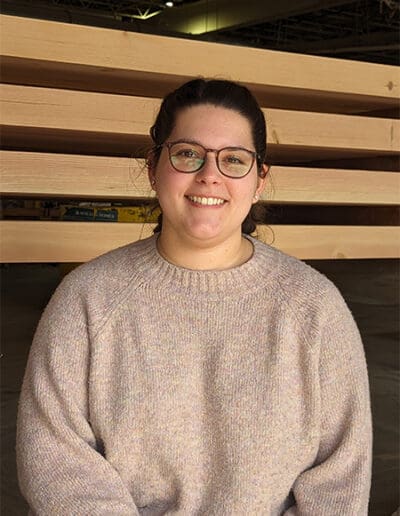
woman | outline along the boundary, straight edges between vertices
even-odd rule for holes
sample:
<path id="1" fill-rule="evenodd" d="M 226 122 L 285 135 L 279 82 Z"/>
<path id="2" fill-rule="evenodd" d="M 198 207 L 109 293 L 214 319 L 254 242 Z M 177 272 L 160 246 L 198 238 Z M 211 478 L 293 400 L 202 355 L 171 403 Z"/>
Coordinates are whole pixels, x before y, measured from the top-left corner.
<path id="1" fill-rule="evenodd" d="M 283 515 L 354 516 L 367 514 L 371 463 L 371 421 L 367 374 L 363 348 L 354 320 L 336 288 L 323 276 L 300 261 L 245 235 L 255 227 L 248 214 L 264 188 L 267 172 L 265 122 L 261 110 L 247 89 L 231 82 L 201 79 L 188 82 L 165 98 L 151 132 L 154 146 L 148 157 L 149 180 L 162 208 L 162 220 L 157 235 L 111 252 L 75 270 L 60 285 L 41 319 L 29 358 L 20 401 L 17 446 L 20 487 L 35 515 L 56 515 Z"/>

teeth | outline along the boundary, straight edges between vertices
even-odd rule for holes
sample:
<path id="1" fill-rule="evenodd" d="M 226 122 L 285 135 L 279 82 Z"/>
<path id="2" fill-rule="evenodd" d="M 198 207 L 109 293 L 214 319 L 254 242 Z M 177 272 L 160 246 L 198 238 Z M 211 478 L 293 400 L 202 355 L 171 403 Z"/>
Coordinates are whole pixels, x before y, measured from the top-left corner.
<path id="1" fill-rule="evenodd" d="M 188 196 L 189 199 L 194 202 L 199 204 L 206 205 L 220 205 L 226 202 L 222 199 L 207 197 Z"/>

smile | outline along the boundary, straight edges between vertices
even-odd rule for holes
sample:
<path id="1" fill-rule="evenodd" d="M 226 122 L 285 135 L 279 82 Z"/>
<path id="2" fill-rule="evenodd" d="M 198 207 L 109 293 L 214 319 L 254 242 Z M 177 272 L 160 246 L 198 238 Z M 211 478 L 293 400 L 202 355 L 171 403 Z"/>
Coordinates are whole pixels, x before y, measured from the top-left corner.
<path id="1" fill-rule="evenodd" d="M 226 201 L 222 199 L 218 198 L 208 197 L 188 196 L 187 197 L 188 199 L 193 202 L 198 204 L 205 205 L 209 206 L 220 205 L 224 204 Z"/>

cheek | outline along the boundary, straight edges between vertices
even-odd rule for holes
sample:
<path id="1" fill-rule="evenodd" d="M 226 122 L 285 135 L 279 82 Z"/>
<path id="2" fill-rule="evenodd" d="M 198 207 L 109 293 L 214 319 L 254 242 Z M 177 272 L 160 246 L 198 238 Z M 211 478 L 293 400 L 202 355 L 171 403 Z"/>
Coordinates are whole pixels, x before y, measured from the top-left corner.
<path id="1" fill-rule="evenodd" d="M 173 202 L 183 196 L 186 192 L 190 183 L 191 179 L 190 175 L 177 172 L 175 170 L 165 167 L 167 168 L 158 168 L 156 172 L 156 191 L 160 204 L 163 203 Z"/>
<path id="2" fill-rule="evenodd" d="M 160 187 L 162 188 L 164 187 L 171 191 L 175 191 L 178 194 L 185 188 L 188 183 L 189 176 L 184 174 L 179 173 L 173 170 L 171 171 L 167 171 L 162 175 L 160 183 Z"/>
<path id="3" fill-rule="evenodd" d="M 257 188 L 257 178 L 251 176 L 241 179 L 244 182 L 233 185 L 233 187 L 235 190 L 235 194 L 237 198 L 242 198 L 243 202 L 250 203 L 253 201 L 253 198 Z"/>

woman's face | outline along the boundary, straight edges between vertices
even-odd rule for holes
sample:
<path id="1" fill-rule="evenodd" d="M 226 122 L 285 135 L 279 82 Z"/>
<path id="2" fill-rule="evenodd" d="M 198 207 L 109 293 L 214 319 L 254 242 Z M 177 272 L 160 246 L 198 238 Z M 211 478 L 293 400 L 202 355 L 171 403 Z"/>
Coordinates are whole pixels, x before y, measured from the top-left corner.
<path id="1" fill-rule="evenodd" d="M 254 196 L 262 190 L 264 181 L 258 177 L 256 161 L 252 167 L 250 173 L 239 179 L 230 178 L 222 175 L 217 166 L 215 154 L 208 152 L 205 164 L 199 171 L 192 173 L 181 173 L 174 169 L 170 163 L 168 155 L 168 149 L 163 147 L 157 166 L 149 171 L 150 179 L 156 181 L 154 186 L 163 214 L 162 234 L 173 238 L 176 243 L 183 240 L 203 246 L 223 243 L 241 235 L 241 224 L 255 201 Z M 167 142 L 186 140 L 198 142 L 205 148 L 218 149 L 226 147 L 243 147 L 251 151 L 255 150 L 249 122 L 241 114 L 229 109 L 206 104 L 185 109 L 178 114 L 175 126 Z M 205 199 L 209 202 L 217 198 L 219 204 L 205 204 Z"/>

